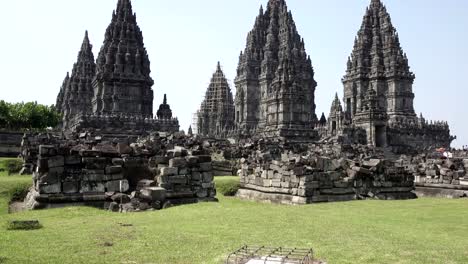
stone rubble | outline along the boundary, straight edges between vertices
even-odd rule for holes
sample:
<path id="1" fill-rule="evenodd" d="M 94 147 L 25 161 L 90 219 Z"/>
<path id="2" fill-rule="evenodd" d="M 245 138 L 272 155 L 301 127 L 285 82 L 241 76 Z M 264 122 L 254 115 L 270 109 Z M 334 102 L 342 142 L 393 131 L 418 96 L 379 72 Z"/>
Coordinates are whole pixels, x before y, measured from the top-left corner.
<path id="1" fill-rule="evenodd" d="M 414 192 L 414 176 L 399 162 L 381 158 L 375 153 L 365 154 L 364 147 L 355 147 L 349 146 L 349 151 L 343 151 L 339 146 L 323 145 L 308 145 L 306 153 L 295 153 L 287 150 L 283 151 L 280 157 L 273 155 L 268 152 L 256 151 L 247 158 L 242 158 L 239 173 L 241 180 L 241 188 L 237 195 L 243 198 L 290 204 L 303 204 L 317 202 L 345 201 L 349 200 L 373 198 L 382 199 L 409 199 L 416 198 Z"/>
<path id="2" fill-rule="evenodd" d="M 33 153 L 33 147 L 26 152 L 33 155 L 26 155 L 25 160 L 30 161 L 34 170 L 33 179 L 34 185 L 27 198 L 27 207 L 32 209 L 50 207 L 59 204 L 72 204 L 79 203 L 108 208 L 113 211 L 135 211 L 151 209 L 160 209 L 174 204 L 195 203 L 199 201 L 215 201 L 216 190 L 213 181 L 214 177 L 211 156 L 207 155 L 200 144 L 189 144 L 190 140 L 182 135 L 168 135 L 164 133 L 157 133 L 131 144 L 102 141 L 100 137 L 92 136 L 85 133 L 76 140 L 64 140 L 49 136 L 36 137 L 41 138 L 37 153 Z M 187 149 L 176 145 L 179 143 L 191 145 L 193 149 Z"/>

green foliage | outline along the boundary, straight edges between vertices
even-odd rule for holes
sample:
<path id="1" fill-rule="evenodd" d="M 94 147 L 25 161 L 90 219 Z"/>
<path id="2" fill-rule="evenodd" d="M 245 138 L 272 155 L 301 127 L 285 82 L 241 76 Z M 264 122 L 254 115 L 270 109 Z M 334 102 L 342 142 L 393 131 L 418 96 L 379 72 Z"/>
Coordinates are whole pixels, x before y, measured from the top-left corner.
<path id="1" fill-rule="evenodd" d="M 34 129 L 38 130 L 57 126 L 61 118 L 61 114 L 57 112 L 53 106 L 47 106 L 39 104 L 36 102 L 10 104 L 2 100 L 0 102 L 0 128 L 4 128 L 17 130 L 22 129 Z"/>
<path id="2" fill-rule="evenodd" d="M 37 220 L 27 221 L 23 221 L 13 220 L 7 222 L 7 230 L 34 230 L 42 228 L 42 225 Z"/>
<path id="3" fill-rule="evenodd" d="M 11 158 L 8 158 L 4 159 L 0 159 L 0 174 L 1 172 L 5 172 L 8 174 L 6 175 L 11 175 L 16 174 L 20 172 L 22 168 L 23 162 L 21 159 Z"/>
<path id="4" fill-rule="evenodd" d="M 215 181 L 217 193 L 219 193 L 225 196 L 235 196 L 240 186 L 239 177 L 224 176 L 222 177 L 217 177 Z"/>
<path id="5" fill-rule="evenodd" d="M 8 196 L 10 199 L 10 201 L 23 201 L 26 197 L 28 193 L 31 186 L 31 183 L 18 183 L 18 185 L 13 186 L 8 192 Z"/>

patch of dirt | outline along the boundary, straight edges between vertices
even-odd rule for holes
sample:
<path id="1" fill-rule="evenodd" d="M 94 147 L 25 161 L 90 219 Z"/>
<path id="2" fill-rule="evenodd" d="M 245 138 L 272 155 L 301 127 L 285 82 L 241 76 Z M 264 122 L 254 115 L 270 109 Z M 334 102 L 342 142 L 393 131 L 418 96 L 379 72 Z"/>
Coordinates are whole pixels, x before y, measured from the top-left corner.
<path id="1" fill-rule="evenodd" d="M 104 242 L 103 245 L 105 247 L 112 247 L 114 244 L 111 242 Z"/>
<path id="2" fill-rule="evenodd" d="M 15 201 L 16 202 L 12 202 L 9 204 L 8 213 L 11 214 L 21 212 L 26 210 L 24 203 L 25 202 L 21 202 Z"/>

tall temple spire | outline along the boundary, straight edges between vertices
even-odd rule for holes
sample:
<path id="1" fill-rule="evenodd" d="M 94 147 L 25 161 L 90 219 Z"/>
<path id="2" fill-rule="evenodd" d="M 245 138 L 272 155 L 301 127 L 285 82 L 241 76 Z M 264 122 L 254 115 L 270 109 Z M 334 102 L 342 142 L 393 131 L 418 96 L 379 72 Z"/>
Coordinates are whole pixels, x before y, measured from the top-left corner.
<path id="1" fill-rule="evenodd" d="M 240 56 L 235 83 L 237 88 L 236 101 L 236 118 L 239 128 L 248 132 L 258 129 L 271 131 L 278 134 L 285 133 L 289 129 L 292 134 L 297 134 L 291 130 L 297 130 L 306 131 L 311 129 L 317 120 L 315 113 L 314 93 L 317 84 L 314 79 L 314 72 L 311 61 L 306 52 L 304 42 L 298 32 L 291 13 L 288 9 L 285 0 L 270 0 L 264 13 L 261 7 L 253 28 L 247 36 L 246 47 Z"/>
<path id="2" fill-rule="evenodd" d="M 352 53 L 348 60 L 346 74 L 343 79 L 343 83 L 345 87 L 345 103 L 347 112 L 353 115 L 360 109 L 368 89 L 374 89 L 379 100 L 379 106 L 385 109 L 390 118 L 398 116 L 416 117 L 414 110 L 413 103 L 414 95 L 412 91 L 412 86 L 415 76 L 410 70 L 407 58 L 401 47 L 398 34 L 385 7 L 380 0 L 372 0 L 365 13 L 361 27 L 357 35 Z"/>
<path id="3" fill-rule="evenodd" d="M 199 134 L 207 136 L 214 136 L 221 137 L 228 131 L 233 129 L 234 125 L 234 105 L 233 96 L 227 80 L 221 68 L 220 62 L 218 62 L 216 69 L 212 77 L 199 111 L 198 114 L 198 126 L 197 130 Z"/>
<path id="4" fill-rule="evenodd" d="M 67 128 L 69 121 L 75 116 L 83 114 L 88 114 L 92 112 L 92 102 L 94 91 L 93 93 L 92 81 L 96 72 L 96 67 L 94 57 L 92 50 L 92 46 L 89 39 L 88 31 L 86 31 L 82 42 L 80 51 L 78 53 L 77 60 L 73 67 L 70 77 L 68 73 L 58 97 L 62 98 L 57 100 L 57 106 L 61 105 L 60 110 L 63 115 L 63 120 L 62 124 L 64 128 Z"/>
<path id="5" fill-rule="evenodd" d="M 68 92 L 69 72 L 67 72 L 66 76 L 64 79 L 60 88 L 60 90 L 56 100 L 55 108 L 58 112 L 63 114 L 64 110 L 64 105 L 63 105 L 65 93 L 69 93 Z"/>
<path id="6" fill-rule="evenodd" d="M 132 10 L 132 5 L 130 0 L 119 0 L 117 4 L 117 8 L 113 13 L 112 20 L 105 33 L 105 38 L 97 59 L 97 71 L 94 85 L 96 93 L 93 102 L 93 109 L 96 114 L 124 114 L 132 116 L 152 117 L 153 113 L 153 100 L 154 96 L 152 88 L 154 82 L 150 76 L 150 61 L 143 40 L 143 36 L 136 20 L 136 16 Z M 109 90 L 114 92 L 109 94 Z"/>

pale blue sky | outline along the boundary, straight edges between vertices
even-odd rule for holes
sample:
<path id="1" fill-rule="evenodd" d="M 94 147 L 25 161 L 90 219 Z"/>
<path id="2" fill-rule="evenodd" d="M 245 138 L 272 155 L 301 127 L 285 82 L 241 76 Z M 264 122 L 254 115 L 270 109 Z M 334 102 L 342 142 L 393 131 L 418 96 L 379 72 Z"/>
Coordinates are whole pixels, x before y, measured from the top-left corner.
<path id="1" fill-rule="evenodd" d="M 232 83 L 235 76 L 239 52 L 244 49 L 247 34 L 251 29 L 261 4 L 266 5 L 266 0 L 133 0 L 133 4 L 151 61 L 152 76 L 155 81 L 155 112 L 166 92 L 174 113 L 180 120 L 182 129 L 187 130 L 193 113 L 199 106 L 217 62 L 221 61 L 225 73 Z M 53 104 L 63 79 L 74 63 L 86 28 L 89 32 L 96 57 L 102 43 L 104 34 L 117 0 L 0 0 L 2 11 L 0 17 L 1 33 L 0 50 L 0 98 L 12 102 L 36 100 L 40 103 Z M 383 0 L 399 33 L 403 49 L 408 55 L 410 65 L 417 78 L 414 85 L 416 112 L 422 112 L 427 119 L 450 121 L 452 133 L 459 137 L 453 144 L 459 146 L 468 144 L 467 100 L 468 94 L 466 79 L 468 72 L 468 0 Z M 335 92 L 342 94 L 341 78 L 345 72 L 345 66 L 367 5 L 371 0 L 287 0 L 300 34 L 305 40 L 306 48 L 312 59 L 318 85 L 316 92 L 317 115 L 328 112 Z M 235 87 L 231 85 L 234 94 Z"/>

